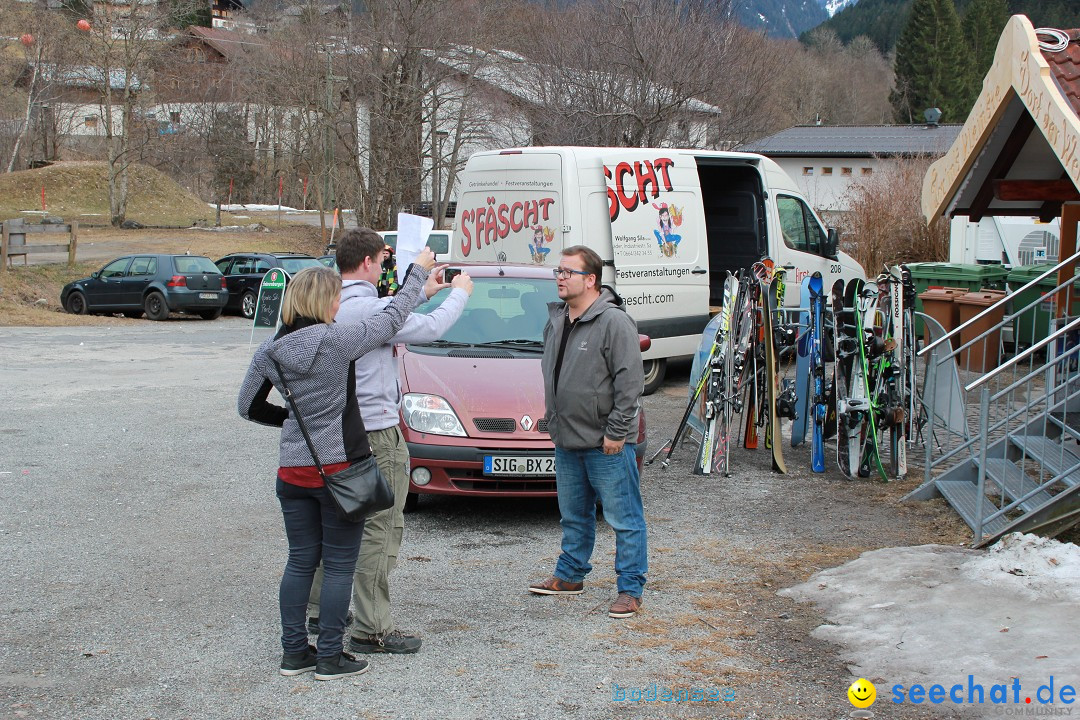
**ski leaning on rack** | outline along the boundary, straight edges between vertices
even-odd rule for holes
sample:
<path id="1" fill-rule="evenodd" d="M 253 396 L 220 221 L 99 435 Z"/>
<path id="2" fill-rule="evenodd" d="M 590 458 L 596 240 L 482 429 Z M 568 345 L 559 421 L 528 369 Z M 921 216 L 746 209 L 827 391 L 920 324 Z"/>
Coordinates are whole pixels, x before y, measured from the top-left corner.
<path id="1" fill-rule="evenodd" d="M 742 372 L 745 388 L 745 401 L 743 405 L 744 432 L 743 445 L 744 449 L 754 449 L 758 448 L 757 417 L 761 405 L 760 394 L 763 387 L 763 367 L 761 314 L 759 313 L 760 283 L 756 276 L 756 271 L 744 279 L 747 284 L 747 297 L 744 304 L 744 315 L 741 321 L 747 324 L 746 331 L 748 338 L 748 346 L 745 351 L 745 362 Z"/>
<path id="2" fill-rule="evenodd" d="M 786 474 L 786 467 L 782 456 L 781 429 L 780 417 L 777 411 L 779 388 L 777 348 L 773 336 L 777 328 L 778 297 L 782 297 L 783 287 L 783 270 L 777 270 L 769 283 L 766 273 L 764 278 L 759 274 L 763 304 L 766 404 L 767 417 L 766 422 L 766 446 L 772 449 L 772 471 Z"/>
<path id="3" fill-rule="evenodd" d="M 804 443 L 809 419 L 810 397 L 810 326 L 810 287 L 811 276 L 806 276 L 801 284 L 800 306 L 801 310 L 798 316 L 799 334 L 797 342 L 796 380 L 795 395 L 796 393 L 795 416 L 792 423 L 791 446 L 796 447 Z"/>
<path id="4" fill-rule="evenodd" d="M 712 359 L 719 349 L 718 338 L 722 326 L 718 323 L 709 344 L 709 351 L 701 367 L 701 372 L 696 381 L 692 379 L 695 384 L 691 393 L 688 404 L 672 438 L 644 462 L 649 466 L 661 455 L 666 453 L 661 468 L 667 468 L 675 448 L 689 426 L 689 420 L 694 411 L 701 403 L 706 388 L 710 380 L 710 369 L 712 365 Z M 703 335 L 702 344 L 706 341 Z M 709 325 L 705 328 L 708 332 Z"/>
<path id="5" fill-rule="evenodd" d="M 886 355 L 885 340 L 877 334 L 879 312 L 878 307 L 879 294 L 876 285 L 863 284 L 857 295 L 856 320 L 859 355 L 852 374 L 851 388 L 859 381 L 865 388 L 866 410 L 861 414 L 859 431 L 860 447 L 858 458 L 858 473 L 860 477 L 869 477 L 875 468 L 883 480 L 888 479 L 881 462 L 878 430 L 879 418 L 885 404 Z M 883 323 L 880 330 L 885 331 Z"/>
<path id="6" fill-rule="evenodd" d="M 736 306 L 739 284 L 735 277 L 727 273 L 724 284 L 720 314 L 720 321 L 708 363 L 701 371 L 709 376 L 705 388 L 704 427 L 701 444 L 693 474 L 709 474 L 715 469 L 726 472 L 729 468 L 728 443 L 731 414 L 731 396 L 733 365 L 733 339 L 732 317 Z"/>
<path id="7" fill-rule="evenodd" d="M 808 331 L 809 359 L 809 412 L 812 422 L 811 450 L 812 470 L 819 473 L 825 471 L 825 456 L 824 445 L 825 425 L 827 412 L 826 401 L 825 373 L 822 347 L 824 324 L 824 289 L 821 274 L 816 272 L 810 277 L 808 285 L 810 319 Z"/>
<path id="8" fill-rule="evenodd" d="M 855 337 L 855 324 L 851 308 L 861 280 L 854 280 L 845 286 L 844 280 L 837 280 L 833 286 L 831 295 L 834 324 L 834 391 L 837 432 L 837 464 L 842 473 L 848 478 L 857 473 L 857 456 L 853 466 L 849 444 L 852 437 L 852 425 L 859 426 L 860 420 L 852 408 L 849 383 L 858 350 L 858 342 Z M 854 441 L 857 447 L 857 430 Z"/>
<path id="9" fill-rule="evenodd" d="M 898 478 L 903 478 L 907 472 L 906 411 L 906 369 L 905 364 L 906 330 L 904 315 L 903 289 L 900 268 L 896 267 L 886 273 L 888 285 L 888 319 L 889 335 L 885 350 L 891 351 L 889 359 L 889 373 L 886 385 L 886 404 L 882 419 L 890 431 L 890 444 L 893 474 Z"/>

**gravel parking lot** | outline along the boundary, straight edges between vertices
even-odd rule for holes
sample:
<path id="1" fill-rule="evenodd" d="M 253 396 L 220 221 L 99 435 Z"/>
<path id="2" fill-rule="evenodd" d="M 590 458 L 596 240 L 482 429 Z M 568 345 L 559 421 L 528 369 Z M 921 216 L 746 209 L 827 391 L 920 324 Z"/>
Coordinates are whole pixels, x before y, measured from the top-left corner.
<path id="1" fill-rule="evenodd" d="M 188 718 L 669 718 L 843 718 L 852 710 L 845 693 L 852 680 L 841 651 L 808 635 L 822 620 L 813 607 L 775 596 L 776 591 L 875 548 L 933 542 L 959 544 L 969 537 L 953 514 L 938 503 L 898 504 L 917 479 L 889 484 L 843 481 L 832 465 L 824 477 L 809 473 L 809 450 L 785 448 L 791 475 L 772 475 L 765 449 L 733 455 L 734 478 L 700 478 L 689 475 L 689 445 L 668 468 L 648 467 L 641 481 L 650 533 L 650 572 L 643 613 L 628 621 L 610 620 L 605 611 L 614 594 L 614 536 L 602 524 L 585 595 L 547 599 L 526 593 L 527 583 L 550 574 L 559 546 L 558 511 L 553 501 L 480 501 L 424 497 L 417 513 L 408 516 L 401 562 L 392 580 L 399 624 L 424 636 L 424 648 L 415 656 L 375 657 L 368 675 L 327 683 L 278 676 L 277 588 L 287 547 L 272 487 L 278 432 L 243 421 L 235 412 L 236 390 L 250 358 L 250 326 L 236 317 L 211 322 L 179 317 L 162 323 L 127 323 L 121 328 L 0 328 L 0 364 L 5 406 L 0 419 L 0 548 L 5 559 L 0 572 L 0 717 L 105 719 Z M 685 406 L 687 367 L 678 367 L 664 390 L 646 399 L 650 445 L 656 449 L 672 432 Z M 729 700 L 684 702 L 614 700 L 620 690 L 654 686 L 663 691 L 698 688 Z M 944 717 L 948 710 L 907 705 L 890 708 L 888 717 Z"/>

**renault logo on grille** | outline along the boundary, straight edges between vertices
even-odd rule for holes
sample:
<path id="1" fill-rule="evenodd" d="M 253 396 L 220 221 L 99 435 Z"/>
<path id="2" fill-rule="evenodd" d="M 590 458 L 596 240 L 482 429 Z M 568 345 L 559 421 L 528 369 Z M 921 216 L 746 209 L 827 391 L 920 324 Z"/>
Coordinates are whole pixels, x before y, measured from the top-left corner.
<path id="1" fill-rule="evenodd" d="M 521 418 L 520 423 L 521 427 L 526 431 L 530 431 L 533 425 L 533 421 L 531 417 L 527 415 L 525 415 Z"/>

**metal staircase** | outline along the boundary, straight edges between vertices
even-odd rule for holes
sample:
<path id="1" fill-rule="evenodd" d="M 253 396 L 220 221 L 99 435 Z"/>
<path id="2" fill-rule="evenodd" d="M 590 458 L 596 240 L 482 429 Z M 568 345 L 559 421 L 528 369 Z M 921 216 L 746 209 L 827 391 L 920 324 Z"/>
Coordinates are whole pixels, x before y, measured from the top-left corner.
<path id="1" fill-rule="evenodd" d="M 1061 304 L 1072 312 L 1080 308 L 1080 292 L 1073 298 L 1072 281 L 1062 283 L 1020 308 L 1012 300 L 1080 258 L 1080 252 L 1053 266 L 1021 288 L 987 307 L 981 314 L 948 333 L 939 330 L 918 354 L 926 361 L 921 396 L 923 412 L 919 422 L 925 453 L 925 482 L 904 499 L 910 500 L 944 497 L 974 532 L 973 546 L 985 546 L 1010 531 L 1031 532 L 1052 537 L 1080 522 L 1080 314 L 1050 320 L 1050 332 L 1042 337 L 1031 313 L 1047 310 L 1048 302 Z M 973 366 L 993 368 L 986 373 L 967 371 L 957 359 L 973 356 L 984 361 Z M 1012 355 L 1001 361 L 1002 333 L 1012 329 Z M 971 338 L 980 324 L 987 328 Z M 999 322 L 986 321 L 1003 313 Z"/>

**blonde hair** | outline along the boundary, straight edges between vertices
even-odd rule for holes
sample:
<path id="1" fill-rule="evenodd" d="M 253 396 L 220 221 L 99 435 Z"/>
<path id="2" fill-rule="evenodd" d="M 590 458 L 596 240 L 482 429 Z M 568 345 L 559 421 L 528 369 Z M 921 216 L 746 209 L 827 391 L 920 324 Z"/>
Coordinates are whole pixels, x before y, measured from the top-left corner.
<path id="1" fill-rule="evenodd" d="M 293 325 L 298 318 L 304 317 L 327 323 L 333 322 L 332 307 L 333 303 L 340 295 L 342 285 L 340 275 L 329 267 L 312 267 L 303 270 L 294 276 L 287 285 L 282 306 L 282 322 L 287 325 Z"/>

